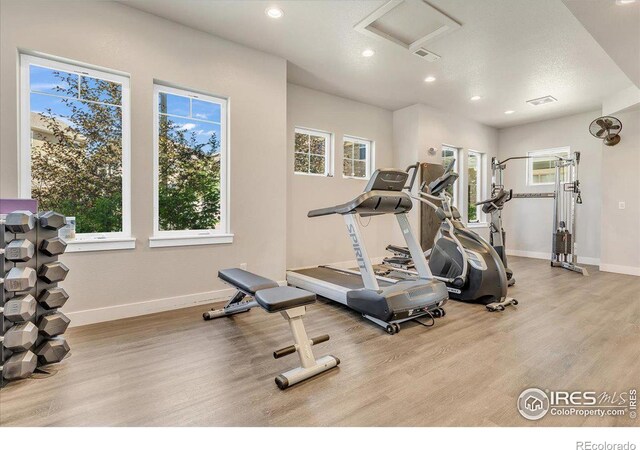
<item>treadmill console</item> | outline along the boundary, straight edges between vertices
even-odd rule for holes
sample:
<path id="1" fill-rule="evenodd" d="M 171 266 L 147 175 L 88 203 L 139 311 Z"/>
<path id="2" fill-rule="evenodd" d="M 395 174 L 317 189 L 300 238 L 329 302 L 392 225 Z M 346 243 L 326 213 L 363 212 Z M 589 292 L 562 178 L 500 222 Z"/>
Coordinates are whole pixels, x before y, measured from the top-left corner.
<path id="1" fill-rule="evenodd" d="M 398 192 L 402 191 L 406 183 L 408 177 L 408 173 L 394 169 L 377 169 L 371 177 L 364 191 L 367 192 L 378 190 L 385 191 L 394 191 Z"/>

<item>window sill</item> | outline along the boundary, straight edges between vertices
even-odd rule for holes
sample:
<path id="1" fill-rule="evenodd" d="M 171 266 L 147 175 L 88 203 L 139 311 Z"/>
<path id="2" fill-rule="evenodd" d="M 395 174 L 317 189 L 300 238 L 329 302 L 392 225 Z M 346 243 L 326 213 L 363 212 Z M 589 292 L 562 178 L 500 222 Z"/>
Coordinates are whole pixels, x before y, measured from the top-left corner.
<path id="1" fill-rule="evenodd" d="M 122 250 L 129 249 L 135 249 L 136 243 L 136 238 L 106 238 L 104 239 L 95 239 L 73 240 L 66 241 L 67 243 L 67 247 L 64 253 L 69 253 L 99 251 Z"/>
<path id="2" fill-rule="evenodd" d="M 489 224 L 490 223 L 482 222 L 476 222 L 472 223 L 467 223 L 467 227 L 470 228 L 488 228 Z"/>
<path id="3" fill-rule="evenodd" d="M 234 234 L 218 234 L 216 235 L 199 236 L 197 235 L 169 236 L 158 236 L 149 238 L 149 248 L 170 247 L 190 246 L 201 245 L 224 244 L 229 244 L 233 243 Z"/>

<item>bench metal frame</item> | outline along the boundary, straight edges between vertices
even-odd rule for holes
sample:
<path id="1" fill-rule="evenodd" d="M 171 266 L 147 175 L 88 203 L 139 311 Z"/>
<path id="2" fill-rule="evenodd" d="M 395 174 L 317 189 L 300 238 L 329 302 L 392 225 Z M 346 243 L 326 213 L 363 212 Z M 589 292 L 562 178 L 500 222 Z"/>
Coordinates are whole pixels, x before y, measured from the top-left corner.
<path id="1" fill-rule="evenodd" d="M 297 352 L 300 362 L 300 366 L 282 373 L 275 377 L 275 382 L 278 387 L 283 390 L 293 385 L 338 366 L 341 361 L 336 357 L 328 354 L 316 360 L 311 347 L 316 344 L 329 340 L 329 336 L 325 335 L 314 338 L 309 338 L 304 325 L 303 318 L 306 312 L 306 306 L 302 305 L 279 311 L 284 318 L 288 322 L 294 343 L 293 345 L 275 351 L 273 355 L 275 359 Z M 222 309 L 213 309 L 203 314 L 204 320 L 209 320 L 250 311 L 254 307 L 261 306 L 253 297 L 256 293 L 246 291 L 227 281 L 222 281 L 238 290 L 229 300 Z"/>

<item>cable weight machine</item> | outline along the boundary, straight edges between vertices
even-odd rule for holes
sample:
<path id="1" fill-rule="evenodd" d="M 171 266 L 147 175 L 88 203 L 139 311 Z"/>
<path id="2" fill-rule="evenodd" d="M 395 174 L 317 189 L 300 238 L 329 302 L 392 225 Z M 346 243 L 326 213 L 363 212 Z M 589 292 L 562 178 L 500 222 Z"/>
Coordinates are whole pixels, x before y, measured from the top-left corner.
<path id="1" fill-rule="evenodd" d="M 511 198 L 554 198 L 553 235 L 550 266 L 563 268 L 589 276 L 586 268 L 577 265 L 576 234 L 576 205 L 582 202 L 578 169 L 580 161 L 580 152 L 574 152 L 571 158 L 564 158 L 554 155 L 555 180 L 554 191 L 546 193 L 513 193 Z M 504 172 L 507 162 L 513 160 L 532 159 L 534 156 L 518 156 L 499 161 L 494 157 L 491 162 L 492 172 L 492 196 L 504 187 Z M 566 174 L 566 181 L 563 181 L 563 169 Z"/>

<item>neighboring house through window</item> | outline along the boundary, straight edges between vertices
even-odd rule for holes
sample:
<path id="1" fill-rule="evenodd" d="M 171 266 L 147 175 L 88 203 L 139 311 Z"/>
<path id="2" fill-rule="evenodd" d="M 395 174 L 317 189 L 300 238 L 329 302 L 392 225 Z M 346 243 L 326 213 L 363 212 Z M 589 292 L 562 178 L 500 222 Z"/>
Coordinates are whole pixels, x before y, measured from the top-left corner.
<path id="1" fill-rule="evenodd" d="M 559 158 L 566 158 L 570 157 L 570 148 L 567 147 L 533 151 L 527 153 L 528 158 L 527 171 L 527 184 L 531 186 L 540 185 L 551 185 L 555 183 L 556 174 L 555 163 Z M 567 181 L 567 171 L 565 167 L 561 169 L 561 182 Z"/>
<path id="2" fill-rule="evenodd" d="M 76 240 L 81 241 L 112 238 L 117 239 L 130 238 L 130 146 L 129 135 L 130 119 L 129 96 L 129 78 L 115 73 L 28 55 L 21 55 L 20 82 L 21 114 L 20 195 L 38 200 L 40 210 L 53 210 L 76 218 Z"/>
<path id="3" fill-rule="evenodd" d="M 332 163 L 331 159 L 332 149 L 331 147 L 332 143 L 331 134 L 326 132 L 298 127 L 295 131 L 294 156 L 294 172 L 298 174 L 328 176 L 332 174 L 331 167 Z"/>
<path id="4" fill-rule="evenodd" d="M 352 178 L 368 179 L 371 175 L 372 171 L 373 151 L 373 145 L 372 141 L 348 136 L 344 136 L 343 147 L 343 177 Z"/>

